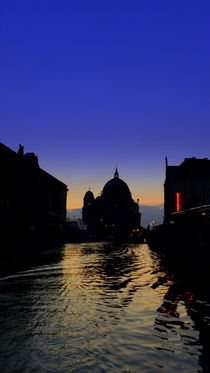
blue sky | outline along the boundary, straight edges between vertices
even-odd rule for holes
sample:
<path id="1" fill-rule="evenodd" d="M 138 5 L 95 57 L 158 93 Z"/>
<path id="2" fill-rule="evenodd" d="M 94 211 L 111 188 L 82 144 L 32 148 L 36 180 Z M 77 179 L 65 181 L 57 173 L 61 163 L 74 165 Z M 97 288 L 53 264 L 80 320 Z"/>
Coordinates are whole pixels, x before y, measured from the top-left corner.
<path id="1" fill-rule="evenodd" d="M 210 157 L 210 47 L 210 3 L 206 0 L 129 0 L 94 1 L 90 0 L 61 1 L 50 0 L 2 0 L 0 7 L 1 19 L 1 40 L 0 141 L 16 151 L 19 144 L 25 145 L 25 151 L 34 151 L 39 157 L 40 166 L 69 185 L 68 208 L 81 207 L 84 194 L 89 187 L 97 195 L 112 176 L 117 162 L 121 178 L 127 182 L 135 199 L 139 197 L 142 204 L 157 204 L 163 202 L 164 158 L 168 156 L 169 164 L 180 164 L 185 157 Z"/>

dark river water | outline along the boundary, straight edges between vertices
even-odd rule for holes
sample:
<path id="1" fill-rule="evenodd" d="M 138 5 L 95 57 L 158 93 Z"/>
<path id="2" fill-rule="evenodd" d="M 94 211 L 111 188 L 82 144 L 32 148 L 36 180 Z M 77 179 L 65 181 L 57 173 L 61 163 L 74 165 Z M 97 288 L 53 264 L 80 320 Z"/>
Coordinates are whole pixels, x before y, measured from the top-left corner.
<path id="1" fill-rule="evenodd" d="M 179 279 L 161 265 L 161 258 L 149 249 L 148 245 L 129 245 L 113 246 L 107 243 L 89 243 L 85 244 L 69 244 L 35 253 L 23 253 L 19 256 L 12 255 L 1 260 L 0 297 L 0 323 L 1 327 L 0 342 L 0 373 L 61 372 L 94 372 L 98 373 L 107 372 L 125 373 L 138 372 L 209 372 L 210 337 L 210 306 L 209 287 L 203 288 L 193 285 L 188 280 Z"/>

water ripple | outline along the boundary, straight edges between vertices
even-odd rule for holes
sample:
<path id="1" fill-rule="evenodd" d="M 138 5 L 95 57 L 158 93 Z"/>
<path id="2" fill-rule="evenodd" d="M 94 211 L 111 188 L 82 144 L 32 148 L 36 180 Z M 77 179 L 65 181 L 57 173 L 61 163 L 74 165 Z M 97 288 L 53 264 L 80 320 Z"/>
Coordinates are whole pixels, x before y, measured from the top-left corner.
<path id="1" fill-rule="evenodd" d="M 0 288 L 1 354 L 0 361 L 3 373 L 26 372 L 94 372 L 98 373 L 107 372 L 153 372 L 199 372 L 208 367 L 210 308 L 209 298 L 202 297 L 162 269 L 160 256 L 150 251 L 148 245 L 126 245 L 118 246 L 107 243 L 88 243 L 86 244 L 69 244 L 53 256 L 49 253 L 49 261 L 44 255 L 43 264 L 39 257 L 39 265 L 30 265 L 28 269 L 17 271 L 0 279 Z"/>

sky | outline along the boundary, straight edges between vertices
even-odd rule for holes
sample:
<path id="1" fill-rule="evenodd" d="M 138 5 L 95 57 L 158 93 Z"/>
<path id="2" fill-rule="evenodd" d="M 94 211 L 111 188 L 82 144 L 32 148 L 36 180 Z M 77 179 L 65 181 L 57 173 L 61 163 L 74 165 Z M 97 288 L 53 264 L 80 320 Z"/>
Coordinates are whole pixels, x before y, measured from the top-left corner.
<path id="1" fill-rule="evenodd" d="M 0 6 L 1 79 L 0 98 L 0 141 L 15 151 L 21 143 L 27 152 L 33 152 L 38 155 L 40 167 L 68 185 L 68 209 L 81 208 L 85 192 L 90 188 L 96 196 L 101 192 L 105 183 L 112 178 L 117 163 L 120 176 L 128 185 L 134 199 L 140 198 L 140 204 L 153 205 L 163 204 L 163 186 L 165 175 L 165 156 L 170 165 L 178 165 L 187 157 L 210 158 L 210 0 L 44 0 L 2 0 Z"/>

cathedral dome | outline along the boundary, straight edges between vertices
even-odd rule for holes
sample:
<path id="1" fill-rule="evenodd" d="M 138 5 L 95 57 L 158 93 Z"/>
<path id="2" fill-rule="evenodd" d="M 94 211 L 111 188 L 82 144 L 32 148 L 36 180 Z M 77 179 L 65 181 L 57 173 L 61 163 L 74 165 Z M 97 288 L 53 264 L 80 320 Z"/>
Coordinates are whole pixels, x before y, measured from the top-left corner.
<path id="1" fill-rule="evenodd" d="M 89 190 L 85 193 L 84 200 L 86 201 L 90 201 L 94 200 L 94 194 Z"/>
<path id="2" fill-rule="evenodd" d="M 82 212 L 83 220 L 87 225 L 87 229 L 91 232 L 103 235 L 122 234 L 126 234 L 130 235 L 133 229 L 135 229 L 140 226 L 140 220 L 139 205 L 133 201 L 128 185 L 123 180 L 119 178 L 119 174 L 117 168 L 115 169 L 114 177 L 105 184 L 100 196 L 96 197 L 95 200 L 91 191 L 86 192 L 84 199 L 83 209 Z"/>
<path id="3" fill-rule="evenodd" d="M 114 178 L 113 178 L 106 183 L 103 189 L 102 194 L 105 198 L 106 197 L 110 195 L 125 195 L 129 197 L 131 197 L 131 193 L 128 186 L 123 180 L 119 178 L 119 175 L 117 169 L 116 170 L 114 176 Z"/>
<path id="4" fill-rule="evenodd" d="M 90 198 L 94 196 L 92 192 L 89 190 L 88 190 L 85 195 L 87 198 Z"/>

